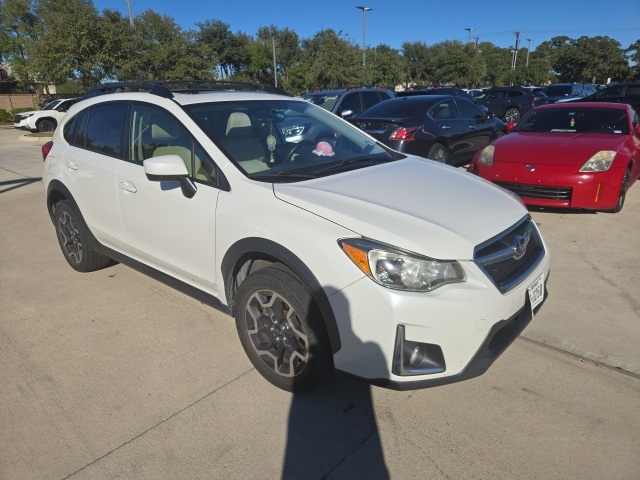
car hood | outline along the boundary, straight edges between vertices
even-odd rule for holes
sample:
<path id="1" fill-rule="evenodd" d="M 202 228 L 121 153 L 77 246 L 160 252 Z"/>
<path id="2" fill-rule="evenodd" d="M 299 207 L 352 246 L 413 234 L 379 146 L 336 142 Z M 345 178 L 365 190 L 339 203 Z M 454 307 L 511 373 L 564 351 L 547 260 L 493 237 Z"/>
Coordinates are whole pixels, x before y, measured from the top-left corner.
<path id="1" fill-rule="evenodd" d="M 38 113 L 39 113 L 43 110 L 35 110 L 31 111 L 26 111 L 20 112 L 16 115 L 32 115 Z"/>
<path id="2" fill-rule="evenodd" d="M 472 259 L 475 246 L 504 231 L 526 215 L 528 211 L 511 194 L 475 176 L 455 168 L 417 157 L 409 157 L 403 160 L 293 184 L 274 184 L 274 193 L 277 198 L 338 224 L 362 236 L 436 259 Z"/>
<path id="3" fill-rule="evenodd" d="M 624 136 L 613 134 L 553 133 L 525 133 L 513 132 L 494 142 L 495 149 L 494 156 L 494 162 L 533 164 L 540 165 L 582 165 L 597 152 L 604 150 L 618 151 L 623 145 L 625 140 Z"/>

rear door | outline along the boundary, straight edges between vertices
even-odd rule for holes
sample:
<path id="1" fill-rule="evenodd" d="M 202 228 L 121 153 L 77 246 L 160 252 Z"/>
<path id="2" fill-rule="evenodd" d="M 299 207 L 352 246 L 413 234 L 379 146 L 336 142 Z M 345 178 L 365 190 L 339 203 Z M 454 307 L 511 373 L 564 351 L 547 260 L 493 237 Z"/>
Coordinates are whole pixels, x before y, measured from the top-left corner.
<path id="1" fill-rule="evenodd" d="M 467 122 L 461 117 L 453 97 L 438 102 L 426 113 L 429 120 L 425 125 L 425 130 L 430 133 L 435 137 L 435 142 L 442 143 L 450 150 L 451 154 L 450 162 L 455 163 L 465 158 L 466 153 L 470 147 L 467 144 L 468 129 Z"/>
<path id="2" fill-rule="evenodd" d="M 93 235 L 103 244 L 112 248 L 121 249 L 124 244 L 124 231 L 119 212 L 116 182 L 116 172 L 124 156 L 124 133 L 123 128 L 126 124 L 128 102 L 111 102 L 93 106 L 78 113 L 65 130 L 64 135 L 69 144 L 62 154 L 62 172 L 64 180 L 79 206 L 82 215 Z"/>
<path id="3" fill-rule="evenodd" d="M 470 161 L 475 152 L 490 144 L 493 137 L 494 131 L 493 123 L 487 121 L 483 112 L 475 105 L 470 101 L 461 98 L 454 100 L 457 106 L 461 116 L 466 126 L 465 141 L 461 141 L 460 157 Z"/>

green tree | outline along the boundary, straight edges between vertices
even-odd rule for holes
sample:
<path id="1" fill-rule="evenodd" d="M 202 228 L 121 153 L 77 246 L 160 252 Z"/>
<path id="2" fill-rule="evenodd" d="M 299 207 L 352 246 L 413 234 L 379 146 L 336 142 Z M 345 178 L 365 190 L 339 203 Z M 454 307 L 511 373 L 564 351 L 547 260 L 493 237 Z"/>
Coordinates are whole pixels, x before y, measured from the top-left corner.
<path id="1" fill-rule="evenodd" d="M 405 60 L 405 70 L 406 78 L 405 83 L 407 87 L 411 84 L 425 84 L 429 82 L 428 74 L 432 69 L 432 63 L 429 47 L 423 42 L 404 42 L 402 45 L 402 54 Z"/>
<path id="2" fill-rule="evenodd" d="M 362 59 L 361 52 L 352 40 L 341 32 L 336 32 L 331 28 L 318 32 L 313 38 L 302 41 L 305 62 L 309 63 L 306 81 L 306 89 L 318 88 L 345 87 L 362 83 L 362 72 L 353 66 L 361 65 Z"/>
<path id="3" fill-rule="evenodd" d="M 42 20 L 33 12 L 32 0 L 0 0 L 0 62 L 5 62 L 10 65 L 12 76 L 25 84 L 30 84 L 35 78 L 30 74 L 28 66 L 28 47 L 30 43 L 38 39 L 41 33 L 43 26 Z"/>
<path id="4" fill-rule="evenodd" d="M 101 79 L 113 74 L 113 65 L 101 61 L 100 54 L 102 47 L 102 39 L 100 35 L 100 16 L 90 0 L 35 0 L 35 12 L 43 21 L 43 29 L 39 39 L 28 41 L 29 55 L 28 61 L 30 70 L 41 83 L 59 83 L 74 78 L 85 88 L 98 84 Z"/>
<path id="5" fill-rule="evenodd" d="M 453 84 L 461 86 L 468 86 L 481 84 L 486 72 L 486 68 L 479 51 L 470 43 L 464 44 L 457 40 L 455 41 L 447 41 L 435 44 L 430 49 L 430 53 L 433 59 L 433 66 L 431 76 L 432 82 L 439 84 Z"/>
<path id="6" fill-rule="evenodd" d="M 640 80 L 640 39 L 627 48 L 626 52 L 630 61 L 633 63 L 631 77 Z"/>
<path id="7" fill-rule="evenodd" d="M 399 51 L 384 44 L 379 44 L 375 49 L 367 51 L 367 63 L 369 66 L 369 72 L 372 84 L 386 87 L 392 90 L 398 85 L 402 84 L 406 76 L 404 71 L 405 67 L 405 62 Z"/>

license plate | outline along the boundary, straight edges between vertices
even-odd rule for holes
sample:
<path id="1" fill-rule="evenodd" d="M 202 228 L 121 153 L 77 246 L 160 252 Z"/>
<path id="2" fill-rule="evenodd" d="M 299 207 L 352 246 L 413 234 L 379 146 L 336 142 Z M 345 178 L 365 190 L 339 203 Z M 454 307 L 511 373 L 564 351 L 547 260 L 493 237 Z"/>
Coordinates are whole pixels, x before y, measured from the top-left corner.
<path id="1" fill-rule="evenodd" d="M 531 286 L 528 287 L 528 293 L 532 311 L 543 301 L 544 297 L 544 273 L 542 273 L 534 282 Z"/>

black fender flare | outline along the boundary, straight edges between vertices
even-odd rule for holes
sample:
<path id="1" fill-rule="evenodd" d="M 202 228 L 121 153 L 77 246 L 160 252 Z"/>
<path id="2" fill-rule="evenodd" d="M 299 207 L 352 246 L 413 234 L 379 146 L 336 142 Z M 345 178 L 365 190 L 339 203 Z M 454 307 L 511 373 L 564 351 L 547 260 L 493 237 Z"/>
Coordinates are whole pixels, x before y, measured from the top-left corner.
<path id="1" fill-rule="evenodd" d="M 315 276 L 302 260 L 284 246 L 267 239 L 256 237 L 248 237 L 235 242 L 226 252 L 221 263 L 221 268 L 228 307 L 233 311 L 235 300 L 234 279 L 240 267 L 245 261 L 258 256 L 271 261 L 282 264 L 294 273 L 308 290 L 319 307 L 325 323 L 331 344 L 332 353 L 336 353 L 342 347 L 336 318 L 324 290 Z"/>

